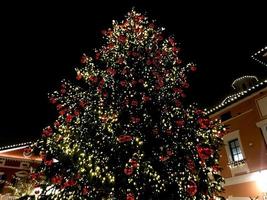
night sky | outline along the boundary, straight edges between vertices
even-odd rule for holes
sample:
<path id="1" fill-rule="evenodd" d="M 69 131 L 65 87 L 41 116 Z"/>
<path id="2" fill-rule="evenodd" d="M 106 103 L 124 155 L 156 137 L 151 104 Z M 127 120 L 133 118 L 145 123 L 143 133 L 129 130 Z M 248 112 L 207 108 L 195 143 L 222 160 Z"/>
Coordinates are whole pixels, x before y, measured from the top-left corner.
<path id="1" fill-rule="evenodd" d="M 61 4 L 23 3 L 12 3 L 0 6 L 1 10 L 0 15 L 1 28 L 0 41 L 1 54 L 0 61 L 0 86 L 1 96 L 0 145 L 31 140 L 40 136 L 41 129 L 56 120 L 55 108 L 48 102 L 47 93 L 58 88 L 61 79 L 66 78 L 72 80 L 76 78 L 74 68 L 79 62 L 80 55 L 84 52 L 89 53 L 101 44 L 101 30 L 110 27 L 113 19 L 121 19 L 134 5 L 137 11 L 146 12 L 150 19 L 155 19 L 158 25 L 165 27 L 168 33 L 172 34 L 181 43 L 184 59 L 194 61 L 198 67 L 198 71 L 190 76 L 191 86 L 188 95 L 190 100 L 198 102 L 201 107 L 210 107 L 221 101 L 231 90 L 230 86 L 234 79 L 244 75 L 256 75 L 260 78 L 267 77 L 267 70 L 266 66 L 258 64 L 249 57 L 267 44 L 266 21 L 266 7 L 262 5 L 253 5 L 242 2 L 242 6 L 231 3 L 204 4 L 200 3 L 196 4 L 192 1 L 188 1 L 174 5 L 172 0 L 159 1 L 135 0 L 127 0 L 123 1 L 95 1 L 95 5 L 82 3 L 71 4 L 66 2 Z"/>

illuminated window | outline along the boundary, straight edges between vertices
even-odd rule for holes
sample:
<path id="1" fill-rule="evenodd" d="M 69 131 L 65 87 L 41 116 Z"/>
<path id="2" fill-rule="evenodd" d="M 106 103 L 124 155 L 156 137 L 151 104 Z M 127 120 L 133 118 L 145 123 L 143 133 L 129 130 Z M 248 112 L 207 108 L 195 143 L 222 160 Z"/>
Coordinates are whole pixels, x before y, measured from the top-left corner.
<path id="1" fill-rule="evenodd" d="M 232 158 L 232 161 L 240 161 L 244 159 L 244 158 L 241 151 L 240 145 L 238 139 L 234 139 L 234 140 L 229 141 L 229 146 Z"/>

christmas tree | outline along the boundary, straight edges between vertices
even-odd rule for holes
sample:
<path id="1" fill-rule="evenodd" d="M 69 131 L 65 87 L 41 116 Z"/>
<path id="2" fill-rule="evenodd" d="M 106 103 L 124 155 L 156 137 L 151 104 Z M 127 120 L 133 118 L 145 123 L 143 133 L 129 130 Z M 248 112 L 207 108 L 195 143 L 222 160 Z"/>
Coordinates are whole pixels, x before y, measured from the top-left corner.
<path id="1" fill-rule="evenodd" d="M 114 199 L 118 200 L 159 199 L 212 199 L 219 196 L 223 180 L 220 174 L 221 169 L 218 164 L 219 160 L 219 149 L 225 129 L 219 120 L 210 120 L 206 113 L 194 104 L 185 106 L 184 102 L 186 88 L 190 87 L 187 81 L 188 73 L 196 71 L 196 66 L 192 63 L 184 63 L 180 57 L 180 50 L 173 36 L 168 36 L 163 27 L 158 27 L 154 21 L 150 21 L 147 17 L 132 9 L 121 22 L 113 21 L 112 27 L 102 32 L 104 40 L 103 44 L 100 48 L 95 50 L 92 56 L 82 55 L 80 65 L 76 68 L 78 84 L 63 80 L 59 90 L 49 95 L 50 102 L 55 105 L 60 114 L 54 124 L 43 129 L 42 136 L 32 147 L 33 151 L 39 153 L 42 158 L 42 162 L 38 169 L 32 174 L 33 179 L 41 181 L 42 191 L 39 199 Z"/>

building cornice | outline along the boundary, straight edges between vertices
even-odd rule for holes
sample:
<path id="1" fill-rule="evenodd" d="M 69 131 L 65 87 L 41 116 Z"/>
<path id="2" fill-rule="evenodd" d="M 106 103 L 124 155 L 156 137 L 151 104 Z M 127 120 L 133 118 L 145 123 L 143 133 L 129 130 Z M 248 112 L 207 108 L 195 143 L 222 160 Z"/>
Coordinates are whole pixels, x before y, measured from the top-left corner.
<path id="1" fill-rule="evenodd" d="M 238 93 L 234 95 L 228 96 L 231 97 L 228 101 L 222 103 L 214 107 L 207 111 L 205 112 L 212 117 L 213 117 L 220 114 L 221 113 L 226 111 L 226 110 L 231 108 L 255 96 L 264 91 L 267 91 L 267 79 L 259 83 L 245 91 Z M 264 87 L 264 88 L 261 87 L 265 86 Z M 260 89 L 261 88 L 263 89 Z"/>
<path id="2" fill-rule="evenodd" d="M 21 143 L 9 145 L 0 147 L 0 153 L 6 152 L 10 151 L 17 150 L 24 148 L 30 145 L 31 144 L 33 143 L 31 142 L 23 142 L 25 143 Z"/>

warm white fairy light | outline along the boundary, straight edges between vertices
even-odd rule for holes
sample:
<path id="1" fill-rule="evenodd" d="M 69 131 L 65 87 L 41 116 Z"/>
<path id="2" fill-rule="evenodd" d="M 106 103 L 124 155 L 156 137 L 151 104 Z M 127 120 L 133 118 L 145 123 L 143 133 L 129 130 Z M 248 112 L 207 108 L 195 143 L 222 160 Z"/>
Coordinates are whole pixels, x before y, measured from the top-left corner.
<path id="1" fill-rule="evenodd" d="M 218 110 L 223 107 L 224 107 L 237 100 L 240 99 L 246 95 L 247 95 L 266 85 L 267 85 L 267 79 L 263 81 L 262 81 L 251 87 L 246 90 L 237 93 L 226 97 L 220 104 L 214 107 L 207 111 L 206 110 L 207 114 L 210 114 Z"/>
<path id="2" fill-rule="evenodd" d="M 57 108 L 59 116 L 54 125 L 44 128 L 41 139 L 36 144 L 36 150 L 42 150 L 43 163 L 38 172 L 48 174 L 46 182 L 55 186 L 59 191 L 55 198 L 64 200 L 66 195 L 72 195 L 72 199 L 118 199 L 137 200 L 144 199 L 143 193 L 151 190 L 151 198 L 155 197 L 160 193 L 166 192 L 170 185 L 177 188 L 170 192 L 180 199 L 202 199 L 204 193 L 208 199 L 214 196 L 200 189 L 199 185 L 203 184 L 213 192 L 221 190 L 220 186 L 221 177 L 217 177 L 215 181 L 210 182 L 206 173 L 209 168 L 214 167 L 218 164 L 219 148 L 222 143 L 222 135 L 225 131 L 220 121 L 211 121 L 205 113 L 195 105 L 184 106 L 185 91 L 189 86 L 187 78 L 188 73 L 196 70 L 196 66 L 192 63 L 183 63 L 180 57 L 180 50 L 173 36 L 167 36 L 163 29 L 143 15 L 133 10 L 120 22 L 113 20 L 113 27 L 102 32 L 105 42 L 100 49 L 96 49 L 92 57 L 83 54 L 81 58 L 81 64 L 76 67 L 77 79 L 83 81 L 83 85 L 88 87 L 80 88 L 67 81 L 63 80 L 59 90 L 50 95 L 50 100 Z"/>
<path id="3" fill-rule="evenodd" d="M 0 151 L 3 150 L 9 149 L 12 148 L 22 148 L 23 146 L 26 147 L 30 145 L 31 144 L 33 143 L 31 142 L 23 142 L 25 143 L 14 144 L 0 147 Z"/>
<path id="4" fill-rule="evenodd" d="M 235 85 L 236 83 L 245 79 L 253 79 L 257 81 L 258 81 L 258 78 L 256 76 L 246 75 L 247 76 L 243 76 L 238 78 L 233 81 L 232 86 L 235 90 L 236 89 Z"/>
<path id="5" fill-rule="evenodd" d="M 267 67 L 267 62 L 263 62 L 263 61 L 257 58 L 259 54 L 264 53 L 262 52 L 266 52 L 263 54 L 263 57 L 266 57 L 267 50 L 267 46 L 264 47 L 252 55 L 251 58 L 258 62 L 259 63 Z"/>

